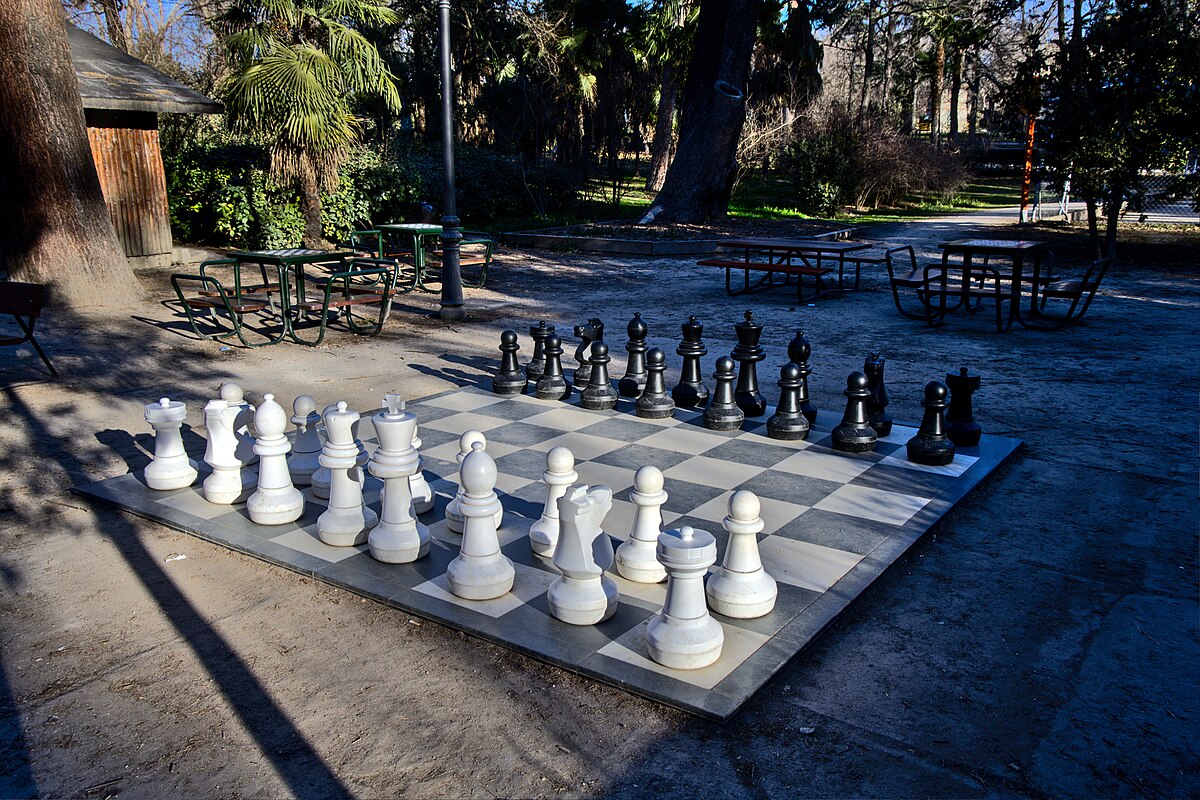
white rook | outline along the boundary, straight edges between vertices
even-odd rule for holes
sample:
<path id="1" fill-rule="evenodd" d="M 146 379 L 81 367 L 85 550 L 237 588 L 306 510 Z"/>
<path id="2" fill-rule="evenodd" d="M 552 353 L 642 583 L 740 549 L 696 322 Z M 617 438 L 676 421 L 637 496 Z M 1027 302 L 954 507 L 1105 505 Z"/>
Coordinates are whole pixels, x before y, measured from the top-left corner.
<path id="1" fill-rule="evenodd" d="M 707 666 L 718 660 L 722 651 L 724 636 L 721 624 L 710 616 L 706 602 L 703 579 L 708 569 L 716 561 L 716 541 L 710 533 L 685 526 L 679 530 L 665 532 L 659 536 L 657 554 L 667 573 L 666 595 L 662 611 L 648 622 L 646 638 L 650 658 L 663 665 L 675 669 L 695 669 Z"/>
<path id="2" fill-rule="evenodd" d="M 184 403 L 163 397 L 159 402 L 146 405 L 144 411 L 146 421 L 155 429 L 155 450 L 151 463 L 144 468 L 143 477 L 149 487 L 156 490 L 169 490 L 189 487 L 198 477 L 197 465 L 188 458 L 183 444 L 181 427 L 186 417 L 186 407 Z"/>

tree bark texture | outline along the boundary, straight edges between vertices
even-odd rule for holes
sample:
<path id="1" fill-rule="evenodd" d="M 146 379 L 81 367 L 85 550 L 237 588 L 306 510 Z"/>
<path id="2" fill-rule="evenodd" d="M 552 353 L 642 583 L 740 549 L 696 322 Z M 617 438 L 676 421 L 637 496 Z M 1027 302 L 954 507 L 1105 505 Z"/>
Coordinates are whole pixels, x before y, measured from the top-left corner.
<path id="1" fill-rule="evenodd" d="M 957 143 L 959 135 L 959 105 L 962 91 L 964 58 L 962 50 L 956 45 L 952 61 L 951 88 L 950 97 L 948 138 L 952 142 Z"/>
<path id="2" fill-rule="evenodd" d="M 858 111 L 860 118 L 869 108 L 871 85 L 874 71 L 875 53 L 875 33 L 876 23 L 875 10 L 876 4 L 873 2 L 868 3 L 867 32 L 861 90 Z"/>
<path id="3" fill-rule="evenodd" d="M 56 0 L 0 0 L 0 107 L 8 110 L 0 116 L 0 233 L 0 253 L 12 279 L 47 284 L 52 304 L 82 307 L 125 305 L 141 297 L 142 290 L 123 253 L 102 194 L 86 132 L 84 115 L 67 39 L 62 5 Z"/>
<path id="4" fill-rule="evenodd" d="M 745 96 L 759 13 L 760 0 L 702 0 L 687 80 L 682 98 L 678 147 L 656 202 L 661 208 L 658 219 L 665 222 L 704 222 L 725 218 L 737 171 L 736 152 L 746 113 Z M 731 89 L 741 94 L 740 99 L 729 96 Z"/>
<path id="5" fill-rule="evenodd" d="M 305 218 L 305 232 L 303 238 L 303 243 L 306 248 L 321 249 L 324 245 L 321 216 L 321 204 L 319 186 L 315 176 L 310 173 L 301 180 L 301 209 Z"/>
<path id="6" fill-rule="evenodd" d="M 674 119 L 678 90 L 675 66 L 666 63 L 662 70 L 662 81 L 655 129 L 651 146 L 651 160 L 647 182 L 647 190 L 656 192 L 661 190 L 671 161 L 671 148 L 674 131 Z"/>
<path id="7" fill-rule="evenodd" d="M 944 40 L 938 39 L 935 43 L 934 56 L 930 80 L 929 112 L 931 125 L 931 141 L 935 146 L 939 143 L 942 130 L 941 117 L 941 102 L 943 90 L 946 61 L 946 48 Z"/>

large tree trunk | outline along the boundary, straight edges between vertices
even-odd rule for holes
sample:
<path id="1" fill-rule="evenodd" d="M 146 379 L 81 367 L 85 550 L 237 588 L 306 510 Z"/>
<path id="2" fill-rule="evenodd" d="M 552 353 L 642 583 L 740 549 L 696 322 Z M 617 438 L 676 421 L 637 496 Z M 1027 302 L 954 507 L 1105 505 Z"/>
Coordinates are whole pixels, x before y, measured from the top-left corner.
<path id="1" fill-rule="evenodd" d="M 930 79 L 929 112 L 931 127 L 931 141 L 935 146 L 939 144 L 942 129 L 941 122 L 941 107 L 946 59 L 946 49 L 944 40 L 939 39 L 935 42 L 933 63 Z"/>
<path id="2" fill-rule="evenodd" d="M 318 183 L 314 175 L 308 174 L 301 181 L 301 209 L 305 218 L 305 232 L 303 238 L 303 245 L 308 248 L 315 249 L 322 249 L 325 244 L 322 227 L 321 214 L 321 203 Z"/>
<path id="3" fill-rule="evenodd" d="M 662 70 L 662 80 L 655 129 L 651 146 L 651 160 L 646 187 L 649 191 L 661 191 L 671 159 L 671 148 L 674 130 L 674 119 L 678 88 L 675 67 L 667 63 Z"/>
<path id="4" fill-rule="evenodd" d="M 951 142 L 958 143 L 960 121 L 959 116 L 959 106 L 962 90 L 964 57 L 961 49 L 956 46 L 952 61 L 952 66 L 948 137 Z"/>
<path id="5" fill-rule="evenodd" d="M 702 0 L 693 50 L 682 103 L 678 147 L 655 205 L 662 208 L 658 217 L 661 221 L 684 222 L 705 222 L 725 217 L 737 171 L 736 154 L 738 142 L 745 119 L 745 96 L 759 13 L 760 0 Z"/>
<path id="6" fill-rule="evenodd" d="M 867 32 L 861 90 L 858 111 L 860 117 L 868 110 L 869 106 L 871 84 L 874 72 L 875 52 L 875 35 L 876 19 L 875 14 L 876 4 L 874 0 L 868 3 L 867 12 Z"/>
<path id="7" fill-rule="evenodd" d="M 13 279 L 48 284 L 52 303 L 80 307 L 127 305 L 143 293 L 126 259 L 106 207 L 89 146 L 81 102 L 66 35 L 63 8 L 57 0 L 1 0 L 0 11 L 0 108 L 7 110 L 0 117 L 0 256 Z"/>

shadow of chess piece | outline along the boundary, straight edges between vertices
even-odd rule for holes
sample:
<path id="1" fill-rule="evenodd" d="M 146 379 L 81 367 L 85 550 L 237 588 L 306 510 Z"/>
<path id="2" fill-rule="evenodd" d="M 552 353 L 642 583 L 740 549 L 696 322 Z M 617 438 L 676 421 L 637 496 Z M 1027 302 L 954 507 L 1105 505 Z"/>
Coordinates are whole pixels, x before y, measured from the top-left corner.
<path id="1" fill-rule="evenodd" d="M 781 375 L 778 385 L 781 390 L 780 399 L 776 408 L 776 413 L 769 418 L 767 425 L 767 433 L 770 438 L 785 440 L 806 440 L 810 431 L 810 423 L 800 409 L 799 392 L 802 385 L 800 369 L 796 364 L 788 363 L 781 368 Z"/>
<path id="2" fill-rule="evenodd" d="M 545 341 L 544 352 L 546 359 L 544 369 L 535 386 L 535 396 L 542 400 L 566 400 L 571 396 L 572 386 L 566 381 L 561 364 L 562 348 L 560 338 L 552 333 Z"/>
<path id="3" fill-rule="evenodd" d="M 734 392 L 735 368 L 733 359 L 728 356 L 721 356 L 716 363 L 716 370 L 713 376 L 716 384 L 711 400 L 703 415 L 704 427 L 711 430 L 728 431 L 739 429 L 744 420 L 744 413 L 735 402 Z"/>
<path id="4" fill-rule="evenodd" d="M 885 411 L 889 401 L 884 379 L 884 368 L 886 359 L 882 358 L 880 354 L 872 353 L 864 363 L 864 371 L 867 376 L 870 395 L 867 401 L 867 414 L 868 422 L 875 431 L 878 437 L 883 438 L 890 434 L 893 423 L 892 417 Z"/>
<path id="5" fill-rule="evenodd" d="M 525 393 L 527 381 L 525 373 L 520 369 L 517 356 L 519 346 L 517 334 L 511 330 L 506 330 L 502 333 L 500 348 L 502 355 L 501 363 L 498 371 L 492 379 L 492 389 L 494 393 L 504 395 Z"/>
<path id="6" fill-rule="evenodd" d="M 866 452 L 874 449 L 877 441 L 877 434 L 868 422 L 866 415 L 866 403 L 870 394 L 867 377 L 861 372 L 855 371 L 848 376 L 846 390 L 847 404 L 842 422 L 832 430 L 832 446 L 834 450 L 852 453 Z"/>
<path id="7" fill-rule="evenodd" d="M 618 384 L 618 391 L 621 397 L 636 398 L 641 394 L 646 384 L 647 376 L 645 357 L 648 347 L 646 340 L 648 329 L 645 322 L 641 318 L 641 313 L 637 312 L 627 326 L 628 341 L 626 347 L 628 358 L 625 374 Z"/>
<path id="8" fill-rule="evenodd" d="M 765 413 L 767 403 L 759 388 L 757 373 L 757 363 L 765 359 L 765 350 L 759 345 L 764 326 L 753 321 L 753 311 L 745 311 L 743 321 L 734 325 L 738 342 L 731 353 L 732 357 L 738 364 L 737 386 L 734 395 L 735 402 L 747 417 L 759 417 Z"/>
<path id="9" fill-rule="evenodd" d="M 675 409 L 675 402 L 667 392 L 665 386 L 665 355 L 660 348 L 651 348 L 646 355 L 647 369 L 647 382 L 643 391 L 636 404 L 636 413 L 638 417 L 649 419 L 658 419 L 670 417 Z"/>
<path id="10" fill-rule="evenodd" d="M 907 458 L 914 463 L 931 466 L 943 466 L 952 463 L 955 453 L 955 445 L 946 434 L 944 416 L 948 403 L 947 398 L 949 390 L 945 383 L 932 381 L 925 386 L 922 404 L 925 410 L 920 428 L 915 436 L 907 442 Z"/>
<path id="11" fill-rule="evenodd" d="M 811 351 L 811 347 L 802 330 L 797 330 L 794 337 L 788 346 L 788 359 L 799 368 L 801 383 L 798 392 L 798 403 L 801 411 L 811 425 L 816 423 L 818 410 L 810 400 L 809 393 L 808 379 L 812 371 L 809 362 Z"/>
<path id="12" fill-rule="evenodd" d="M 591 363 L 592 369 L 588 385 L 581 394 L 581 406 L 588 410 L 608 410 L 614 408 L 618 399 L 617 393 L 612 387 L 608 370 L 608 365 L 610 361 L 608 346 L 601 340 L 593 342 L 591 349 Z"/>
<path id="13" fill-rule="evenodd" d="M 531 357 L 531 359 L 526 368 L 527 381 L 536 382 L 544 372 L 546 359 L 544 349 L 547 338 L 555 333 L 555 326 L 548 325 L 545 321 L 541 321 L 536 325 L 530 325 L 529 332 L 535 344 Z"/>
<path id="14" fill-rule="evenodd" d="M 979 375 L 971 375 L 966 367 L 962 367 L 958 374 L 950 373 L 946 374 L 946 383 L 951 393 L 949 407 L 947 414 L 947 433 L 951 441 L 960 446 L 968 447 L 978 445 L 982 434 L 980 425 L 973 418 L 973 395 L 979 388 L 981 380 Z"/>
<path id="15" fill-rule="evenodd" d="M 694 408 L 702 406 L 708 401 L 709 393 L 702 380 L 700 358 L 708 353 L 702 341 L 703 324 L 697 320 L 696 315 L 691 315 L 688 321 L 682 324 L 683 338 L 676 351 L 683 359 L 680 381 L 672 390 L 671 395 L 678 408 Z"/>

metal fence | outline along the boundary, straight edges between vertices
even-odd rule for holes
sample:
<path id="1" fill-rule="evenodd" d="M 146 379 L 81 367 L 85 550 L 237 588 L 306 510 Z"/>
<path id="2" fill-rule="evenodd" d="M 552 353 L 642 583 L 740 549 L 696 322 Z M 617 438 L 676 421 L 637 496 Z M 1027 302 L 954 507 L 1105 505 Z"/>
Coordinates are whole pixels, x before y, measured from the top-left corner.
<path id="1" fill-rule="evenodd" d="M 1160 174 L 1143 176 L 1140 186 L 1128 194 L 1120 215 L 1121 223 L 1200 225 L 1200 212 L 1197 208 L 1197 184 L 1200 174 Z M 1024 215 L 1024 221 L 1037 221 L 1067 216 L 1069 208 L 1078 208 L 1078 201 L 1072 207 L 1069 183 L 1064 191 L 1052 183 L 1039 181 L 1031 187 L 1030 204 Z"/>

